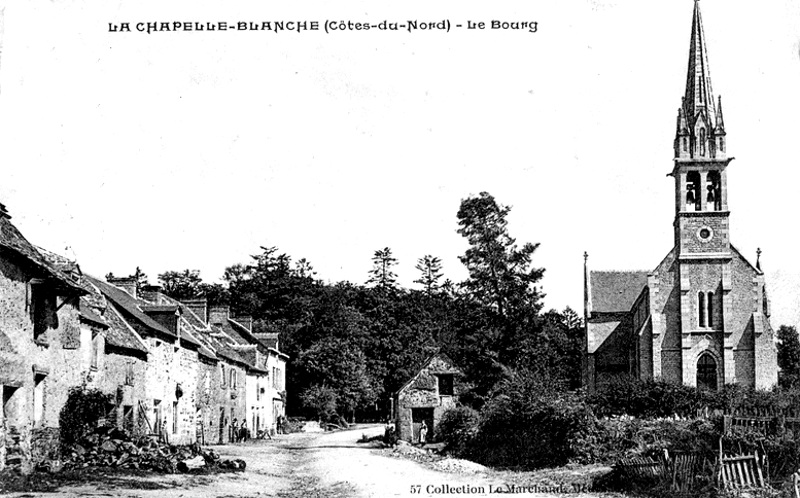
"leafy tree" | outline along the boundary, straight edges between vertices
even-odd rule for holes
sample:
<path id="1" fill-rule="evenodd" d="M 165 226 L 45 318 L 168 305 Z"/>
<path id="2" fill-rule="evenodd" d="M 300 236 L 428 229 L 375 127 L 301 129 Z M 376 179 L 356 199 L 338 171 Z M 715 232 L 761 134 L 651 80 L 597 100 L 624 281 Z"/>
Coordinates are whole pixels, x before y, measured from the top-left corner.
<path id="1" fill-rule="evenodd" d="M 168 271 L 158 275 L 158 279 L 162 286 L 163 292 L 171 297 L 179 300 L 195 298 L 200 295 L 200 287 L 202 283 L 199 270 L 192 270 L 186 269 L 182 271 Z"/>
<path id="2" fill-rule="evenodd" d="M 372 259 L 373 263 L 373 268 L 369 271 L 370 276 L 367 281 L 367 285 L 373 284 L 380 288 L 385 290 L 390 289 L 395 289 L 397 286 L 397 275 L 391 270 L 397 263 L 397 259 L 393 257 L 391 249 L 387 246 L 386 248 L 375 251 Z"/>
<path id="3" fill-rule="evenodd" d="M 304 390 L 300 395 L 300 398 L 303 406 L 314 413 L 318 420 L 322 422 L 327 422 L 335 417 L 337 410 L 337 393 L 331 388 L 326 386 L 314 385 Z"/>
<path id="4" fill-rule="evenodd" d="M 442 265 L 440 259 L 431 255 L 427 255 L 417 260 L 416 269 L 420 271 L 421 275 L 414 283 L 418 283 L 422 285 L 426 293 L 430 295 L 438 291 L 441 287 L 439 281 L 442 277 Z"/>
<path id="5" fill-rule="evenodd" d="M 359 348 L 347 340 L 336 338 L 331 340 L 317 342 L 310 348 L 302 353 L 297 360 L 298 366 L 308 372 L 318 385 L 331 388 L 336 394 L 337 406 L 354 419 L 356 409 L 374 403 L 378 394 L 367 369 L 367 364 L 365 355 Z"/>
<path id="6" fill-rule="evenodd" d="M 782 325 L 777 331 L 778 343 L 777 347 L 778 361 L 778 365 L 780 369 L 780 386 L 787 388 L 791 388 L 800 386 L 800 342 L 797 331 L 795 327 Z"/>

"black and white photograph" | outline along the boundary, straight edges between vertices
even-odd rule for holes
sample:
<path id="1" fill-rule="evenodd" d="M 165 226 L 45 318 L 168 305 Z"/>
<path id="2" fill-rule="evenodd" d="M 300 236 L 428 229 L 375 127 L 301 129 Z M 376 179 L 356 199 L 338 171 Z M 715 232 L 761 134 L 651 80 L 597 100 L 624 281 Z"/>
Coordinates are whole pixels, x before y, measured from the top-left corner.
<path id="1" fill-rule="evenodd" d="M 794 221 L 800 217 L 797 144 L 800 110 L 800 2 L 787 0 L 759 3 L 736 0 L 599 0 L 344 2 L 54 0 L 0 1 L 0 494 L 11 496 L 185 498 L 200 497 L 357 498 L 514 495 L 546 498 L 707 497 L 800 498 L 800 267 Z"/>

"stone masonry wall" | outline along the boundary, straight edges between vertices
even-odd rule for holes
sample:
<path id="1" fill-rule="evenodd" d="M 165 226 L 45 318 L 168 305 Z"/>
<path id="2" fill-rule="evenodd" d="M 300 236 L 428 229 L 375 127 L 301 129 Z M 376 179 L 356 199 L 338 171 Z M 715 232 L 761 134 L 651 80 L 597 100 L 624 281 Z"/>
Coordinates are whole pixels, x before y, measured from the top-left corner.
<path id="1" fill-rule="evenodd" d="M 396 420 L 396 430 L 399 438 L 410 442 L 414 438 L 412 423 L 412 408 L 433 408 L 434 417 L 433 426 L 428 428 L 431 433 L 435 433 L 435 429 L 443 413 L 448 409 L 454 407 L 459 396 L 464 389 L 462 372 L 441 356 L 436 356 L 417 374 L 410 384 L 403 388 L 397 395 Z M 453 396 L 444 396 L 439 394 L 437 390 L 437 379 L 436 374 L 452 374 L 454 378 Z"/>

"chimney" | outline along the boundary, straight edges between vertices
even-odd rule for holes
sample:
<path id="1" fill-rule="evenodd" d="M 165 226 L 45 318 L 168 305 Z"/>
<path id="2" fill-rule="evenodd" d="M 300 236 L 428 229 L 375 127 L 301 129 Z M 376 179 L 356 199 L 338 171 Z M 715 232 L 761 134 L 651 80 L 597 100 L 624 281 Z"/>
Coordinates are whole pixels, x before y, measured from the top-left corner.
<path id="1" fill-rule="evenodd" d="M 208 322 L 212 325 L 219 324 L 223 324 L 229 319 L 230 315 L 230 307 L 227 305 L 214 305 L 209 307 L 209 311 Z"/>
<path id="2" fill-rule="evenodd" d="M 209 322 L 208 311 L 208 303 L 206 298 L 202 298 L 198 299 L 191 299 L 183 300 L 182 303 L 192 312 L 200 318 L 202 322 L 206 324 Z"/>
<path id="3" fill-rule="evenodd" d="M 159 305 L 166 304 L 166 301 L 162 302 L 161 297 L 162 291 L 162 287 L 157 285 L 144 285 L 140 290 L 140 298 L 151 303 Z"/>
<path id="4" fill-rule="evenodd" d="M 129 294 L 135 299 L 137 298 L 137 278 L 133 276 L 128 277 L 115 277 L 107 278 L 108 283 L 120 288 Z"/>
<path id="5" fill-rule="evenodd" d="M 232 319 L 242 325 L 246 328 L 248 332 L 252 333 L 253 325 L 253 318 L 250 316 L 239 316 Z"/>

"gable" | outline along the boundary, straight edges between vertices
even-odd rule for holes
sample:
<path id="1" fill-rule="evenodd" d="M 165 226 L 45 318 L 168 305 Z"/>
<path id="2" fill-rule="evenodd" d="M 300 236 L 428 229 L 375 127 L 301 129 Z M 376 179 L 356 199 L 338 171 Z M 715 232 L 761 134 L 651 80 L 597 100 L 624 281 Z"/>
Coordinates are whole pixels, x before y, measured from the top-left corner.
<path id="1" fill-rule="evenodd" d="M 443 353 L 436 353 L 423 363 L 422 367 L 397 391 L 398 395 L 405 391 L 411 387 L 424 390 L 431 389 L 436 390 L 435 383 L 431 384 L 431 375 L 442 374 L 451 374 L 455 376 L 463 375 L 463 373 L 448 356 Z"/>

